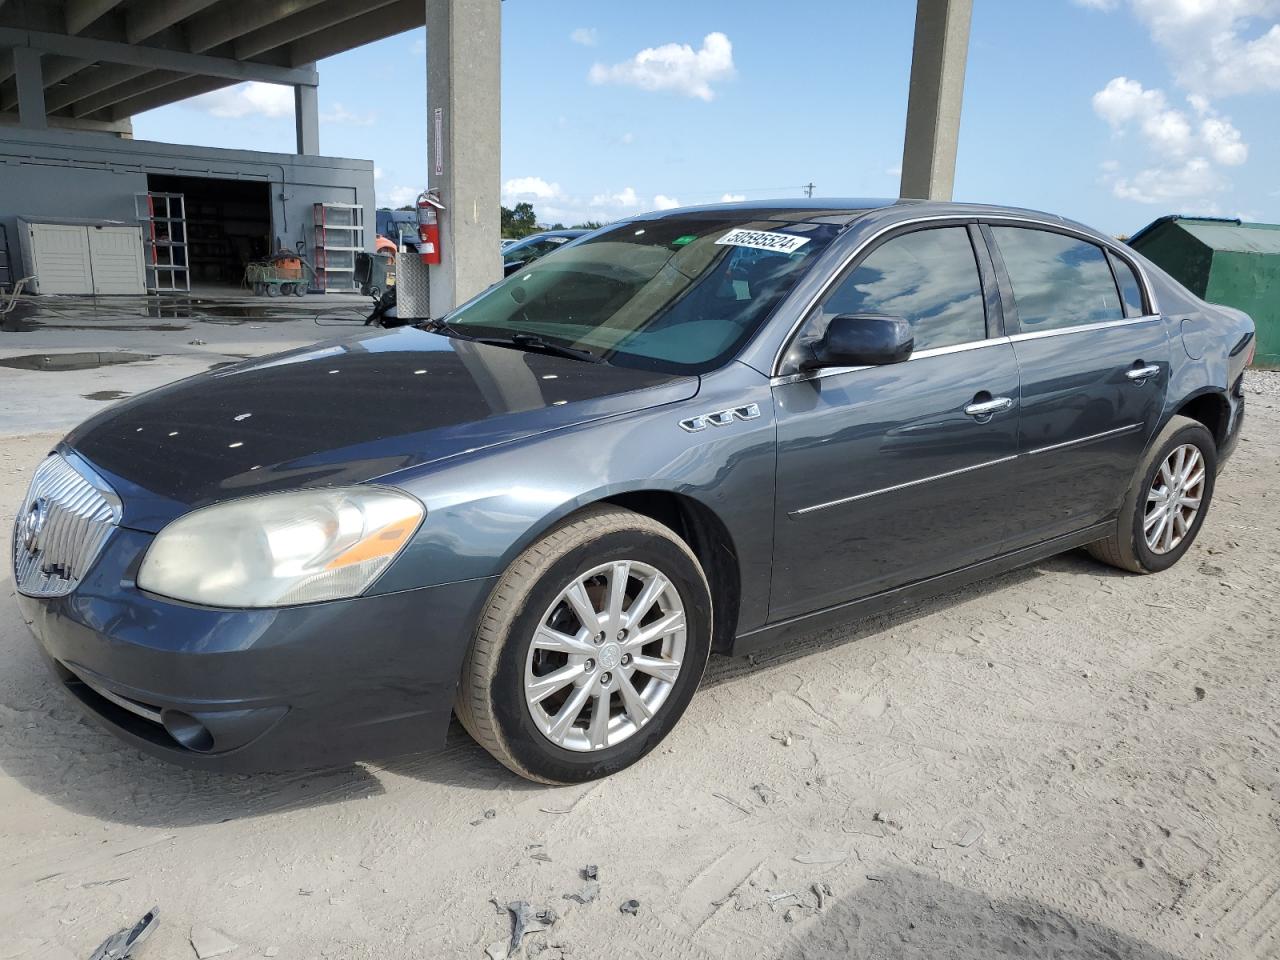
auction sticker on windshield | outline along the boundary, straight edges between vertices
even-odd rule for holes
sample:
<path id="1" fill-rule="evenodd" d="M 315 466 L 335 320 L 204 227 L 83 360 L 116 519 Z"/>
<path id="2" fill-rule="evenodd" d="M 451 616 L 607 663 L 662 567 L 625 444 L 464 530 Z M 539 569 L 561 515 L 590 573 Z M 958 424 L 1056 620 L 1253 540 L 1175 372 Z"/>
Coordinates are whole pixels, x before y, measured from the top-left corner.
<path id="1" fill-rule="evenodd" d="M 810 238 L 775 232 L 744 229 L 734 229 L 716 241 L 716 245 L 732 245 L 789 254 L 794 252 L 809 242 Z"/>

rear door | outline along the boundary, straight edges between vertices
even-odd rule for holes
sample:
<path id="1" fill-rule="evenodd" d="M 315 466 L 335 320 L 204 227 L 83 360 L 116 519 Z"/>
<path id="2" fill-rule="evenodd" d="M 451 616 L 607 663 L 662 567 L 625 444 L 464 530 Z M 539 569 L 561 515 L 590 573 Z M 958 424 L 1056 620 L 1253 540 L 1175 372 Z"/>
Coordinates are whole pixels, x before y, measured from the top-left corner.
<path id="1" fill-rule="evenodd" d="M 1001 335 L 998 297 L 980 232 L 960 224 L 918 229 L 884 239 L 850 268 L 802 325 L 800 339 L 820 336 L 833 315 L 853 313 L 876 313 L 906 317 L 912 324 L 917 346 L 910 361 L 886 366 L 831 369 L 779 378 L 773 386 L 778 435 L 774 569 L 770 616 L 773 621 L 821 609 L 955 569 L 999 553 L 1004 542 L 1017 439 L 1018 371 L 1011 344 Z"/>
<path id="2" fill-rule="evenodd" d="M 1133 267 L 1119 255 L 1078 236 L 1056 230 L 992 222 L 984 227 L 1006 298 L 1004 316 L 1021 375 L 1021 412 L 1018 442 L 1017 494 L 1011 505 L 1010 548 L 1017 548 L 1072 533 L 1114 516 L 1144 450 L 1159 422 L 1169 375 L 1170 349 L 1165 322 L 1156 314 Z"/>

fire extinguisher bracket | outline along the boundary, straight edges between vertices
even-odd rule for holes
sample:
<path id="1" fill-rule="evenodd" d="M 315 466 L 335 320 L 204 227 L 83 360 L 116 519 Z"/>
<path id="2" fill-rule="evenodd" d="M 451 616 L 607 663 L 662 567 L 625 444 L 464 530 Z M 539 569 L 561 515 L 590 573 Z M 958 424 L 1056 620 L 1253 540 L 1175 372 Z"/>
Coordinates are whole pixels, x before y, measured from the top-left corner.
<path id="1" fill-rule="evenodd" d="M 445 209 L 438 190 L 433 188 L 418 195 L 416 205 L 419 239 L 419 253 L 422 264 L 437 265 L 441 263 L 440 231 L 439 220 Z"/>

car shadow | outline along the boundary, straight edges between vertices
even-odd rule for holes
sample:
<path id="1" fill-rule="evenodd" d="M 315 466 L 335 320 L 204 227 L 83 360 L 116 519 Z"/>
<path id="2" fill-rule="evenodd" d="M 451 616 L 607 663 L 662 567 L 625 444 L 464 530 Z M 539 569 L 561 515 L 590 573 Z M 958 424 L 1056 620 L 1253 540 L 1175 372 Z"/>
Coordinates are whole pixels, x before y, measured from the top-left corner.
<path id="1" fill-rule="evenodd" d="M 800 912 L 816 919 L 802 924 L 783 944 L 762 945 L 758 955 L 789 960 L 845 960 L 850 957 L 892 957 L 898 960 L 936 960 L 941 957 L 959 960 L 1024 960 L 1031 957 L 1058 960 L 1179 960 L 1178 956 L 1078 915 L 1031 900 L 993 898 L 911 870 L 893 867 L 882 872 L 870 868 L 857 873 L 853 892 L 834 890 L 835 896 L 816 914 L 816 897 L 807 893 Z"/>
<path id="2" fill-rule="evenodd" d="M 19 642 L 6 655 L 8 671 L 0 728 L 0 770 L 30 790 L 78 813 L 109 821 L 142 826 L 173 827 L 230 821 L 376 796 L 385 792 L 379 772 L 444 786 L 474 790 L 546 790 L 508 771 L 472 740 L 454 719 L 442 749 L 325 769 L 258 774 L 225 774 L 181 768 L 152 757 L 117 740 L 91 720 L 56 687 L 31 643 Z M 703 686 L 718 686 L 751 672 L 835 649 L 851 642 L 881 636 L 897 626 L 939 613 L 980 593 L 1012 587 L 1051 572 L 1082 572 L 1097 576 L 1128 575 L 1103 566 L 1077 551 L 893 611 L 808 634 L 747 658 L 712 657 Z"/>

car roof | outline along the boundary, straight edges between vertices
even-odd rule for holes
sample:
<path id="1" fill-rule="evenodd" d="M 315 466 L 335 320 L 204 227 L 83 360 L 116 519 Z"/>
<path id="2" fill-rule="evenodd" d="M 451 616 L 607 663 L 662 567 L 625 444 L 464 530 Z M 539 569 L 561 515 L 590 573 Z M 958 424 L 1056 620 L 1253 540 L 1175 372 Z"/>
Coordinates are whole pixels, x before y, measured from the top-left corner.
<path id="1" fill-rule="evenodd" d="M 711 204 L 678 208 L 641 215 L 631 219 L 650 220 L 672 217 L 718 217 L 728 215 L 745 219 L 774 220 L 788 222 L 823 222 L 847 224 L 871 214 L 908 214 L 912 217 L 945 216 L 1014 216 L 1080 228 L 1085 226 L 1058 215 L 1024 208 L 987 204 L 893 198 L 785 198 L 779 199 Z"/>

